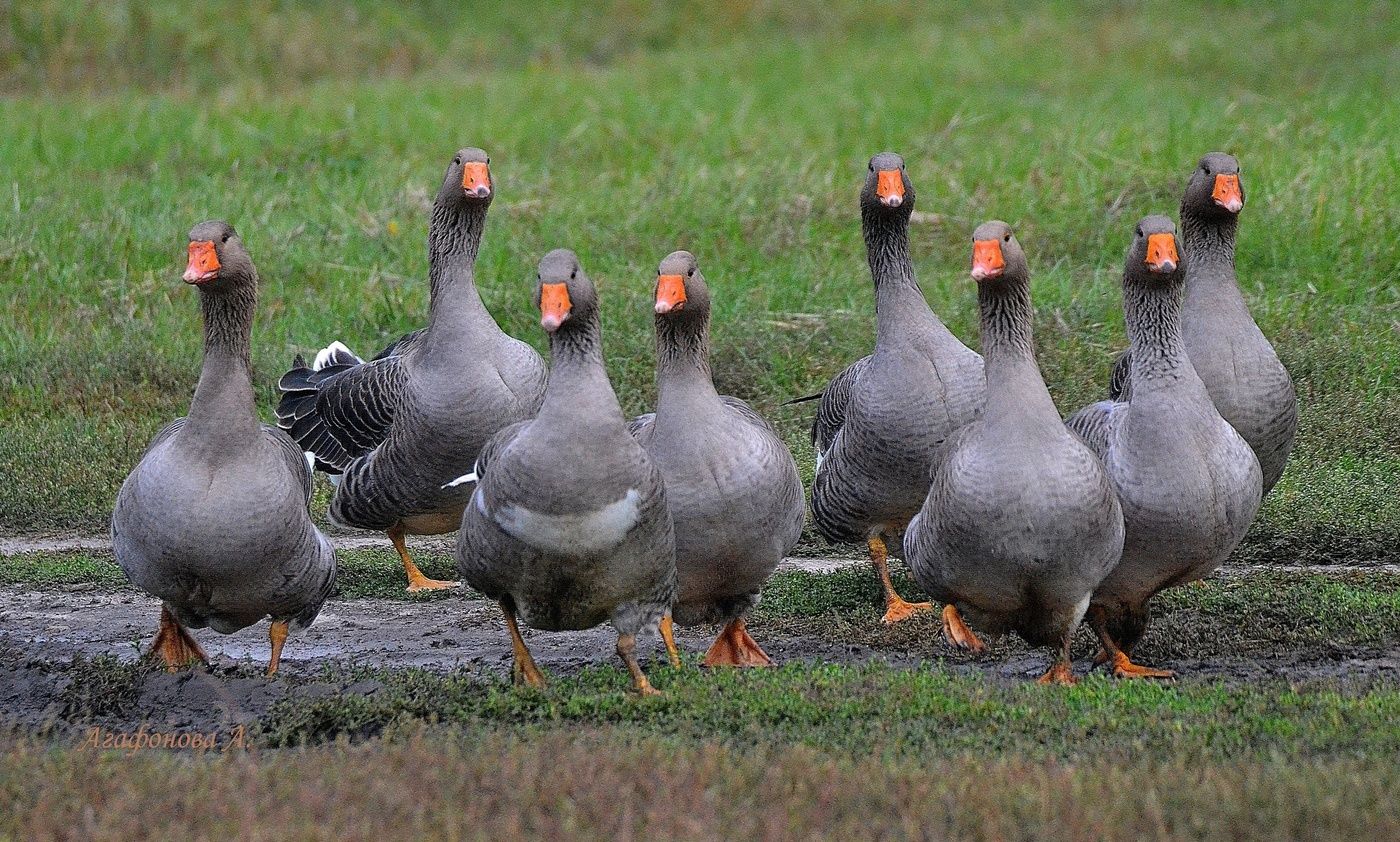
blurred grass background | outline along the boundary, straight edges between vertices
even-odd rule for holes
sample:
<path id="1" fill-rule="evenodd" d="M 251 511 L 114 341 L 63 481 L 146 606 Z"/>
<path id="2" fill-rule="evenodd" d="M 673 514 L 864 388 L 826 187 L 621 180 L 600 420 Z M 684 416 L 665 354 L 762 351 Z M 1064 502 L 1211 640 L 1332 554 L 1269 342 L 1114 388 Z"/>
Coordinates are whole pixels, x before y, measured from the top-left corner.
<path id="1" fill-rule="evenodd" d="M 293 355 L 338 338 L 365 354 L 425 320 L 425 236 L 428 201 L 452 152 L 471 143 L 489 150 L 498 187 L 477 273 L 489 307 L 507 330 L 544 348 L 528 298 L 535 260 L 552 246 L 573 247 L 602 289 L 609 368 L 628 411 L 644 411 L 653 397 L 648 296 L 657 260 L 676 247 L 695 251 L 716 294 L 715 369 L 721 389 L 751 400 L 779 424 L 810 479 L 807 409 L 777 407 L 785 399 L 813 391 L 872 344 L 873 309 L 855 198 L 868 155 L 889 148 L 905 155 L 918 195 L 912 242 L 921 282 L 934 309 L 975 348 L 974 290 L 965 273 L 969 232 L 983 218 L 1007 218 L 1031 253 L 1041 367 L 1064 413 L 1099 397 L 1122 333 L 1117 279 L 1130 224 L 1149 211 L 1175 212 L 1185 178 L 1201 153 L 1220 148 L 1242 157 L 1248 202 L 1241 223 L 1239 275 L 1256 317 L 1297 380 L 1304 415 L 1294 460 L 1250 538 L 1279 562 L 1301 554 L 1373 555 L 1400 531 L 1400 267 L 1400 105 L 1400 16 L 1390 3 L 1080 3 L 959 5 L 837 2 L 588 2 L 512 10 L 485 3 L 0 3 L 0 296 L 11 315 L 0 323 L 0 530 L 102 532 L 116 488 L 158 426 L 185 410 L 199 366 L 196 296 L 179 281 L 187 228 L 206 217 L 230 219 L 245 237 L 264 278 L 253 353 L 262 406 L 269 417 L 276 379 Z"/>

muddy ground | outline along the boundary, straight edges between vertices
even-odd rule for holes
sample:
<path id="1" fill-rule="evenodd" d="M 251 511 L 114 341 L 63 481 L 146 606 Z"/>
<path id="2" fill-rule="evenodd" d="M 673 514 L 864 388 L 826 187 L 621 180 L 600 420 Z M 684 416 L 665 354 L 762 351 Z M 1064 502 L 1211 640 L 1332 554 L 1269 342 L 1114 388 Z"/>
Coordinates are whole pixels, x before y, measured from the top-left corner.
<path id="1" fill-rule="evenodd" d="M 412 667 L 456 671 L 492 682 L 510 674 L 510 648 L 500 613 L 492 602 L 464 594 L 428 601 L 332 600 L 313 626 L 288 641 L 281 675 L 269 680 L 260 674 L 268 652 L 265 622 L 226 637 L 205 630 L 196 633 L 212 660 L 210 667 L 175 674 L 114 666 L 135 662 L 154 631 L 159 606 L 155 600 L 133 591 L 52 590 L 12 587 L 0 589 L 0 715 L 25 731 L 52 729 L 59 735 L 84 729 L 89 722 L 127 731 L 143 723 L 155 729 L 206 731 L 257 722 L 281 699 L 374 694 L 382 687 L 376 680 L 350 676 L 344 667 Z M 1297 682 L 1345 680 L 1347 684 L 1400 684 L 1400 644 L 1368 648 L 1326 648 L 1197 659 L 1177 658 L 1157 662 L 1182 673 L 1182 681 Z M 928 646 L 920 653 L 898 646 L 880 648 L 838 641 L 839 635 L 793 634 L 761 621 L 753 623 L 754 634 L 778 662 L 858 664 L 878 659 L 896 667 L 911 667 L 927 660 Z M 589 665 L 616 663 L 613 633 L 607 627 L 573 633 L 524 632 L 537 660 L 548 673 L 567 676 Z M 1001 684 L 1029 680 L 1045 668 L 1045 655 L 1012 641 L 987 658 L 951 657 L 941 665 L 951 671 L 984 675 Z M 678 629 L 678 643 L 689 653 L 703 653 L 715 628 Z M 666 668 L 658 638 L 643 639 L 652 670 Z M 1090 670 L 1091 645 L 1081 640 L 1077 673 Z M 89 659 L 101 656 L 115 659 L 94 665 Z M 879 615 L 872 610 L 869 622 L 874 626 Z"/>

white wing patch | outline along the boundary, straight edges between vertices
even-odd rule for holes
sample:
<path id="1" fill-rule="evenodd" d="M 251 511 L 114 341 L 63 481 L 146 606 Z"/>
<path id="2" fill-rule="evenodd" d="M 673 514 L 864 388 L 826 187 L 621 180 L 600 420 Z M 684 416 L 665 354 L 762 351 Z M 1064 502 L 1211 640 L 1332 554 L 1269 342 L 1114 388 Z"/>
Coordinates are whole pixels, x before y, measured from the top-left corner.
<path id="1" fill-rule="evenodd" d="M 517 539 L 539 550 L 571 556 L 586 555 L 610 549 L 620 544 L 640 519 L 640 495 L 637 489 L 629 489 L 622 498 L 595 511 L 578 514 L 550 515 L 511 505 L 503 506 L 489 515 L 503 530 Z M 477 505 L 485 513 L 485 504 L 478 493 Z"/>
<path id="2" fill-rule="evenodd" d="M 451 488 L 468 483 L 475 483 L 479 479 L 475 470 L 467 474 L 460 476 L 441 486 L 442 489 L 446 489 Z"/>
<path id="3" fill-rule="evenodd" d="M 338 339 L 318 352 L 312 364 L 312 370 L 317 371 L 321 370 L 331 363 L 338 355 L 343 354 L 352 358 L 358 363 L 363 361 Z"/>

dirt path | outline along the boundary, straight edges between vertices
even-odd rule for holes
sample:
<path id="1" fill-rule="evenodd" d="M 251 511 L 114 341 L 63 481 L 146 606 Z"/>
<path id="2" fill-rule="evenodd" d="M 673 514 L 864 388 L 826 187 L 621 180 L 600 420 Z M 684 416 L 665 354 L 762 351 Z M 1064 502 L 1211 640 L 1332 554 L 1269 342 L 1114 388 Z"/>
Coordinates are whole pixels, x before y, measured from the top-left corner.
<path id="1" fill-rule="evenodd" d="M 226 637 L 203 629 L 195 634 L 213 660 L 212 667 L 171 674 L 155 671 L 140 673 L 136 686 L 117 693 L 126 700 L 93 714 L 83 706 L 112 693 L 92 667 L 74 661 L 75 656 L 112 655 L 125 662 L 135 661 L 150 638 L 158 612 L 157 600 L 129 591 L 72 592 L 0 587 L 0 728 L 8 721 L 25 730 L 45 728 L 79 737 L 92 722 L 130 731 L 144 723 L 153 728 L 201 731 L 257 722 L 280 700 L 373 695 L 382 687 L 377 680 L 327 676 L 324 666 L 425 667 L 493 680 L 509 675 L 510 649 L 498 609 L 488 600 L 453 597 L 429 601 L 365 599 L 329 602 L 314 625 L 288 641 L 281 675 L 272 681 L 260 675 L 268 652 L 265 622 Z M 1336 681 L 1352 684 L 1400 684 L 1400 644 L 1374 651 L 1282 652 L 1254 656 L 1166 661 L 1159 665 L 1179 670 L 1187 682 L 1223 680 L 1230 683 Z M 926 658 L 908 651 L 844 643 L 814 635 L 784 634 L 755 621 L 754 632 L 778 663 L 863 663 L 878 660 L 897 667 L 916 667 Z M 614 634 L 604 627 L 581 632 L 553 633 L 525 631 L 533 653 L 547 673 L 564 676 L 592 664 L 615 665 Z M 1044 669 L 1044 654 L 1018 646 L 1003 657 L 942 662 L 942 668 L 1007 684 L 1028 681 Z M 702 653 L 716 629 L 678 629 L 678 642 L 687 653 Z M 659 641 L 654 636 L 641 642 L 648 669 L 666 669 Z M 1075 668 L 1082 674 L 1091 668 L 1085 656 Z"/>
<path id="2" fill-rule="evenodd" d="M 450 598 L 427 601 L 371 599 L 333 600 L 326 605 L 314 624 L 288 641 L 283 666 L 292 675 L 304 673 L 327 661 L 346 665 L 388 667 L 474 668 L 497 674 L 507 674 L 511 662 L 508 640 L 497 606 L 485 599 Z M 47 661 L 69 661 L 75 656 L 112 655 L 127 661 L 137 658 L 153 632 L 159 609 L 157 600 L 135 592 L 70 592 L 0 587 L 0 648 L 10 648 Z M 854 645 L 811 636 L 776 636 L 754 623 L 764 645 L 777 660 L 857 663 L 877 658 L 898 666 L 914 666 L 921 658 L 902 650 Z M 536 659 L 546 668 L 570 673 L 585 665 L 614 662 L 614 633 L 606 626 L 580 632 L 524 632 Z M 1254 658 L 1237 663 L 1180 663 L 1187 672 L 1252 680 L 1267 674 L 1299 679 L 1343 675 L 1346 661 L 1330 655 L 1317 663 L 1280 653 L 1276 662 Z M 260 623 L 229 636 L 202 629 L 195 634 L 217 665 L 264 664 L 268 653 L 267 624 Z M 1032 677 L 1043 668 L 1043 653 L 1025 650 L 1005 659 L 948 666 L 1010 679 Z M 704 652 L 716 628 L 677 629 L 677 641 L 687 652 Z M 1374 664 L 1381 670 L 1400 670 L 1399 647 Z M 660 642 L 654 635 L 642 644 L 660 658 Z"/>
<path id="3" fill-rule="evenodd" d="M 54 535 L 24 537 L 0 536 L 0 557 L 42 552 L 88 552 L 111 553 L 110 537 L 102 536 Z M 1400 576 L 1400 563 L 1358 565 L 1351 564 L 1305 565 L 1264 564 L 1222 567 L 1215 576 L 1239 576 L 1271 572 L 1311 572 L 1329 575 L 1342 575 L 1357 572 L 1384 573 Z M 798 571 L 812 573 L 825 573 L 865 563 L 864 559 L 845 557 L 789 557 L 780 562 L 779 571 Z M 343 549 L 381 549 L 391 552 L 392 546 L 386 537 L 360 534 L 334 536 L 336 547 Z M 450 554 L 454 545 L 448 538 L 408 538 L 408 545 L 412 548 Z"/>

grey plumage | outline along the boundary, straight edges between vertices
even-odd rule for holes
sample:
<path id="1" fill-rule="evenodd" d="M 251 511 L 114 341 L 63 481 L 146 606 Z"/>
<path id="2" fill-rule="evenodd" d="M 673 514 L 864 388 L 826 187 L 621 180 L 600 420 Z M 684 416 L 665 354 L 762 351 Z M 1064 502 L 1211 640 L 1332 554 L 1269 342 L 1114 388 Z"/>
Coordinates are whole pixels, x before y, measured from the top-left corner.
<path id="1" fill-rule="evenodd" d="M 449 164 L 433 210 L 429 241 L 430 285 L 429 325 L 402 337 L 368 362 L 333 356 L 320 372 L 297 366 L 282 379 L 284 395 L 278 411 L 279 422 L 330 471 L 342 473 L 330 510 L 331 519 L 350 527 L 432 534 L 455 530 L 472 484 L 443 488 L 445 482 L 468 471 L 485 441 L 500 428 L 534 415 L 542 402 L 546 372 L 543 361 L 531 347 L 505 334 L 487 311 L 477 291 L 474 270 L 481 234 L 493 192 L 488 186 L 467 187 L 473 171 L 485 173 L 486 155 L 478 149 L 464 149 Z"/>
<path id="2" fill-rule="evenodd" d="M 188 416 L 174 421 L 159 431 L 118 493 L 111 523 L 115 558 L 132 583 L 158 598 L 181 626 L 231 633 L 267 617 L 299 627 L 310 624 L 335 585 L 336 563 L 332 544 L 313 526 L 308 509 L 311 496 L 311 474 L 299 448 L 279 429 L 259 423 L 255 414 L 248 348 L 257 295 L 257 274 L 237 233 L 224 222 L 205 222 L 191 230 L 192 266 L 186 278 L 198 284 L 205 326 L 205 350 L 202 370 Z M 211 242 L 218 264 L 216 270 L 192 280 L 194 245 Z"/>
<path id="3" fill-rule="evenodd" d="M 802 487 L 794 459 L 772 426 L 743 400 L 715 392 L 709 360 L 710 293 L 693 255 L 683 251 L 668 255 L 659 265 L 658 278 L 678 287 L 684 298 L 673 307 L 658 290 L 656 323 L 658 410 L 633 420 L 628 429 L 646 449 L 664 477 L 675 532 L 678 590 L 673 616 L 681 626 L 707 622 L 728 623 L 743 616 L 757 601 L 762 587 L 798 540 L 806 513 Z"/>
<path id="4" fill-rule="evenodd" d="M 549 323 L 552 368 L 542 407 L 536 419 L 501 430 L 484 448 L 477 462 L 478 482 L 463 516 L 457 544 L 457 571 L 469 585 L 500 601 L 510 623 L 516 612 L 531 627 L 548 630 L 582 629 L 610 620 L 619 633 L 619 653 L 632 669 L 631 640 L 641 628 L 658 623 L 675 598 L 674 538 L 662 477 L 644 449 L 629 434 L 602 361 L 596 293 L 572 252 L 558 249 L 542 258 L 535 298 L 566 295 L 562 320 Z M 650 691 L 642 676 L 637 689 Z M 517 656 L 517 675 L 525 667 Z"/>
<path id="5" fill-rule="evenodd" d="M 1235 279 L 1235 252 L 1238 215 L 1245 196 L 1238 159 L 1223 153 L 1211 153 L 1202 158 L 1190 178 L 1181 203 L 1182 236 L 1186 273 L 1182 333 L 1186 351 L 1220 414 L 1246 439 L 1260 461 L 1265 496 L 1283 474 L 1296 432 L 1298 416 L 1296 394 L 1291 378 L 1272 346 L 1256 325 Z M 1108 393 L 1113 400 L 1129 400 L 1131 355 L 1126 351 L 1115 362 Z M 1236 198 L 1227 201 L 1217 190 L 1218 183 Z"/>
<path id="6" fill-rule="evenodd" d="M 984 414 L 952 435 L 940 455 L 926 500 L 905 534 L 905 555 L 917 582 L 936 599 L 955 605 L 976 624 L 996 633 L 1012 629 L 1033 645 L 1052 647 L 1054 662 L 1042 680 L 1072 684 L 1068 645 L 1094 590 L 1120 558 L 1125 531 L 1117 496 L 1099 458 L 1063 426 L 1035 361 L 1031 331 L 1033 316 L 1026 258 L 1008 225 L 998 220 L 981 225 L 973 235 L 979 257 L 974 263 L 980 309 L 987 396 Z"/>
<path id="7" fill-rule="evenodd" d="M 885 535 L 897 547 L 904 527 L 924 502 L 937 450 L 953 431 L 975 418 L 984 400 L 982 358 L 962 344 L 930 309 L 917 282 L 908 250 L 908 220 L 914 204 L 914 192 L 898 156 L 887 153 L 874 158 L 861 198 L 863 232 L 876 295 L 877 324 L 875 353 L 845 369 L 825 390 L 813 433 L 821 464 L 816 473 L 812 498 L 814 523 L 824 538 L 833 543 L 859 543 L 874 535 Z M 887 207 L 877 199 L 877 172 L 897 170 L 904 181 L 904 200 L 896 207 Z"/>
<path id="8" fill-rule="evenodd" d="M 1066 421 L 1102 458 L 1121 500 L 1126 530 L 1123 558 L 1098 588 L 1090 605 L 1090 618 L 1110 654 L 1120 648 L 1125 660 L 1114 663 L 1121 674 L 1164 674 L 1137 667 L 1125 661 L 1148 624 L 1148 600 L 1162 589 L 1204 577 L 1219 566 L 1242 538 L 1260 506 L 1263 478 L 1258 461 L 1244 439 L 1220 416 L 1185 349 L 1182 335 L 1183 267 L 1163 257 L 1149 267 L 1148 249 L 1175 243 L 1175 227 L 1165 217 L 1146 217 L 1137 227 L 1124 270 L 1124 308 L 1132 352 L 1130 400 L 1126 403 L 1100 402 L 1080 410 Z"/>
<path id="9" fill-rule="evenodd" d="M 850 364 L 837 375 L 818 396 L 820 400 L 811 430 L 811 440 L 815 451 L 822 459 L 834 441 L 837 433 L 845 422 L 847 409 L 854 386 L 871 360 L 871 356 L 865 356 Z"/>

